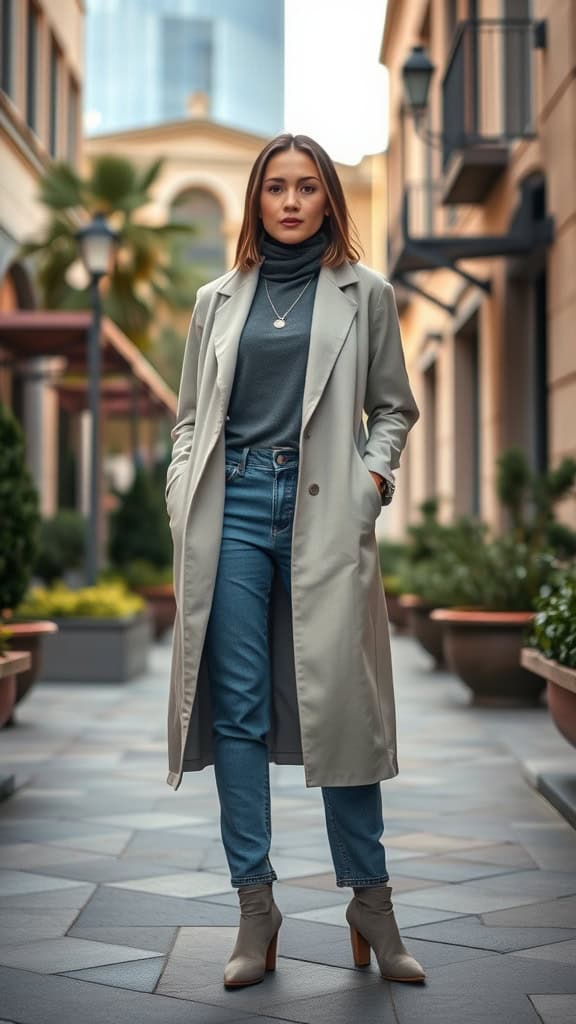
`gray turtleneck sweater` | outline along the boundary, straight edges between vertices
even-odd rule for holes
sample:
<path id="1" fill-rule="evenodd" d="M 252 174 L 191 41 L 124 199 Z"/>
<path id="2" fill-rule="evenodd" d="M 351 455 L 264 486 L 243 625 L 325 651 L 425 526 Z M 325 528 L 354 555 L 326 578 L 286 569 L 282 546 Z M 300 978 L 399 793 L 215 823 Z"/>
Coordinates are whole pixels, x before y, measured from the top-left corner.
<path id="1" fill-rule="evenodd" d="M 237 447 L 249 446 L 259 448 L 278 446 L 299 447 L 303 394 L 314 300 L 318 279 L 317 274 L 286 319 L 286 326 L 279 330 L 272 325 L 276 317 L 266 294 L 263 276 L 260 277 L 252 304 L 240 338 L 235 376 L 228 409 L 225 434 L 226 445 Z M 283 314 L 297 297 L 304 285 L 268 280 L 270 296 L 277 310 Z"/>

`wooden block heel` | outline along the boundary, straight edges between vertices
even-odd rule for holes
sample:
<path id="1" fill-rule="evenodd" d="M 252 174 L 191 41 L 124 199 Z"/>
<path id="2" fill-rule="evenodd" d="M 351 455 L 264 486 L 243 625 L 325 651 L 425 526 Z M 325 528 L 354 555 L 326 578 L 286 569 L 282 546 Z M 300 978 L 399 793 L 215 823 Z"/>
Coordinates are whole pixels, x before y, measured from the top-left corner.
<path id="1" fill-rule="evenodd" d="M 274 971 L 276 967 L 276 961 L 278 937 L 279 932 L 277 931 L 270 943 L 267 949 L 265 971 Z"/>
<path id="2" fill-rule="evenodd" d="M 369 966 L 371 958 L 371 949 L 370 945 L 358 931 L 352 925 L 350 928 L 351 942 L 355 966 L 360 967 Z"/>

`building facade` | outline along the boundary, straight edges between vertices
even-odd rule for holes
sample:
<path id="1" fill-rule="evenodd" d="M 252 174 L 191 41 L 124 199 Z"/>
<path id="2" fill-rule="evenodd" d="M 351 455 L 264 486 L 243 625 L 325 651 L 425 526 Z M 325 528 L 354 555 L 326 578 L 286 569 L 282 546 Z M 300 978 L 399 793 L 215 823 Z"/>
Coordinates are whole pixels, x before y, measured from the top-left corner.
<path id="1" fill-rule="evenodd" d="M 18 255 L 21 244 L 39 231 L 45 214 L 37 199 L 38 182 L 51 159 L 63 159 L 77 165 L 79 158 L 83 72 L 83 0 L 0 0 L 0 316 L 20 310 L 32 310 L 36 304 L 31 274 Z M 58 486 L 57 451 L 58 402 L 55 392 L 44 384 L 52 362 L 41 358 L 29 360 L 16 368 L 0 344 L 0 401 L 12 409 L 24 427 L 27 441 L 27 460 L 40 494 L 42 512 L 48 515 L 56 511 Z"/>
<path id="2" fill-rule="evenodd" d="M 443 521 L 459 514 L 477 514 L 497 529 L 502 523 L 494 487 L 498 453 L 513 445 L 521 447 L 535 471 L 553 467 L 565 455 L 576 456 L 576 348 L 573 342 L 576 294 L 576 3 L 564 0 L 389 0 L 380 56 L 390 73 L 389 220 L 388 273 L 396 289 L 410 375 L 422 414 L 410 440 L 393 528 L 399 535 L 426 498 L 437 496 Z M 404 94 L 402 68 L 416 45 L 434 66 L 426 109 L 415 115 Z M 572 497 L 559 510 L 560 518 L 576 526 L 576 501 Z"/>
<path id="3" fill-rule="evenodd" d="M 284 49 L 284 0 L 157 0 L 87 0 L 86 103 L 86 131 L 108 133 L 182 119 L 194 94 L 206 96 L 212 120 L 251 133 L 273 135 L 281 129 L 283 117 Z"/>

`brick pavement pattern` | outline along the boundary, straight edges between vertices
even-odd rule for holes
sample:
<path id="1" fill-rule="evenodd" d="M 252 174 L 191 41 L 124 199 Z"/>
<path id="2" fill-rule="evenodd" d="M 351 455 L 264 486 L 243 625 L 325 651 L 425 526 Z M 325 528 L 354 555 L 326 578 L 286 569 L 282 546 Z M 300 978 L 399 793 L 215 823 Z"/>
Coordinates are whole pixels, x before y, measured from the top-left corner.
<path id="1" fill-rule="evenodd" d="M 20 1024 L 176 1024 L 271 1024 L 277 1022 L 361 1024 L 572 1024 L 576 1019 L 576 832 L 529 783 L 524 759 L 573 759 L 573 752 L 556 732 L 544 708 L 511 711 L 471 708 L 464 688 L 448 673 L 434 672 L 411 638 L 393 639 L 398 718 L 400 776 L 382 784 L 386 827 L 384 836 L 397 919 L 408 947 L 428 971 L 425 986 L 383 982 L 374 960 L 368 969 L 354 968 L 344 912 L 352 890 L 336 888 L 326 839 L 320 790 L 304 788 L 302 768 L 272 766 L 273 838 L 272 861 L 281 880 L 274 889 L 285 920 L 280 933 L 278 969 L 260 985 L 229 992 L 222 987 L 222 969 L 234 943 L 239 911 L 219 839 L 218 808 L 212 770 L 186 775 L 177 794 L 166 785 L 165 717 L 170 649 L 167 641 L 154 647 L 149 675 L 125 685 L 39 685 L 18 711 L 18 727 L 0 732 L 0 768 L 16 771 L 18 789 L 0 805 L 0 1020 Z"/>

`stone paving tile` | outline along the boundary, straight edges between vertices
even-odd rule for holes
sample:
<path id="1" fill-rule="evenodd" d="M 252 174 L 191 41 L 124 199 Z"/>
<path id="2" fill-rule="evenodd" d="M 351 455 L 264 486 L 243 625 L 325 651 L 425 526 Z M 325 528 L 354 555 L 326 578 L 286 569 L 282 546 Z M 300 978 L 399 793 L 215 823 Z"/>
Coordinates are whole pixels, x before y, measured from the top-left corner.
<path id="1" fill-rule="evenodd" d="M 93 927 L 84 928 L 75 924 L 68 932 L 69 937 L 89 939 L 100 942 L 116 945 L 136 946 L 161 954 L 168 952 L 173 946 L 177 933 L 177 928 L 164 926 L 156 927 L 152 926 L 124 927 Z"/>
<path id="2" fill-rule="evenodd" d="M 411 938 L 419 938 L 434 942 L 438 941 L 504 953 L 540 946 L 544 943 L 560 943 L 576 935 L 576 927 L 572 930 L 559 927 L 529 926 L 518 927 L 499 925 L 491 926 L 486 918 L 482 919 L 476 916 L 465 916 L 432 925 L 414 926 L 407 925 L 404 930 L 404 936 Z"/>
<path id="3" fill-rule="evenodd" d="M 464 914 L 487 912 L 506 909 L 541 902 L 542 896 L 530 896 L 528 891 L 522 892 L 515 892 L 512 875 L 509 880 L 508 895 L 465 883 L 435 887 L 434 889 L 399 894 L 396 903 L 411 906 L 450 910 Z"/>
<path id="4" fill-rule="evenodd" d="M 532 867 L 539 866 L 521 845 L 513 843 L 505 843 L 480 848 L 470 851 L 453 851 L 451 857 L 455 860 L 471 860 L 501 866 L 509 866 L 513 868 Z"/>
<path id="5" fill-rule="evenodd" d="M 119 1024 L 217 1024 L 238 1024 L 242 1017 L 237 1009 L 210 1006 L 198 1001 L 190 1002 L 81 981 L 60 976 L 43 976 L 20 970 L 0 968 L 0 989 L 3 1001 L 2 1011 L 10 1021 L 19 1024 L 66 1024 L 74 1022 L 85 1024 Z"/>
<path id="6" fill-rule="evenodd" d="M 3 908 L 0 914 L 0 946 L 14 946 L 24 943 L 44 939 L 60 938 L 64 936 L 74 921 L 77 915 L 77 909 L 71 909 L 46 912 L 42 913 L 35 907 L 27 910 Z"/>
<path id="7" fill-rule="evenodd" d="M 73 850 L 63 850 L 52 847 L 46 844 L 22 843 L 0 845 L 0 868 L 5 869 L 12 868 L 20 870 L 36 870 L 40 873 L 47 873 L 46 868 L 55 868 L 60 865 L 65 865 L 69 866 L 77 862 L 84 863 L 90 859 L 91 861 L 98 860 L 110 862 L 114 859 L 100 855 L 97 858 L 86 853 Z"/>
<path id="8" fill-rule="evenodd" d="M 523 950 L 517 955 L 538 959 L 571 964 L 576 966 L 576 938 L 562 942 L 557 942 L 550 945 L 544 945 L 528 950 Z"/>
<path id="9" fill-rule="evenodd" d="M 198 871 L 191 871 L 174 874 L 166 874 L 155 877 L 145 877 L 130 881 L 124 881 L 108 883 L 107 888 L 117 888 L 156 895 L 188 899 L 206 896 L 229 890 L 229 884 L 220 874 Z"/>
<path id="10" fill-rule="evenodd" d="M 67 850 L 77 851 L 85 854 L 99 854 L 112 856 L 122 854 L 127 845 L 132 837 L 132 833 L 123 830 L 110 834 L 102 834 L 86 836 L 69 836 L 65 838 L 47 840 L 49 845 Z"/>
<path id="11" fill-rule="evenodd" d="M 126 961 L 149 958 L 154 955 L 151 951 L 124 946 L 115 946 L 83 939 L 61 938 L 32 942 L 10 948 L 6 946 L 0 947 L 0 965 L 48 974 Z"/>
<path id="12" fill-rule="evenodd" d="M 199 900 L 189 900 L 170 897 L 153 895 L 105 886 L 98 889 L 77 920 L 78 927 L 118 927 L 204 925 L 238 925 L 238 908 L 217 905 Z"/>
<path id="13" fill-rule="evenodd" d="M 459 861 L 450 857 L 436 856 L 403 861 L 396 870 L 400 873 L 412 874 L 417 878 L 429 880 L 433 882 L 460 882 L 487 878 L 493 875 L 509 877 L 514 874 L 516 868 L 473 861 Z"/>
<path id="14" fill-rule="evenodd" d="M 530 999 L 536 1009 L 543 1024 L 573 1024 L 576 1019 L 576 995 L 531 995 Z"/>
<path id="15" fill-rule="evenodd" d="M 74 909 L 78 911 L 86 904 L 97 888 L 94 884 L 87 884 L 79 883 L 68 888 L 47 891 L 22 893 L 0 897 L 0 910 L 7 908 L 33 909 L 39 911 L 55 909 L 59 910 Z"/>
<path id="16" fill-rule="evenodd" d="M 526 906 L 513 908 L 506 910 L 482 913 L 482 917 L 486 924 L 491 925 L 539 927 L 555 927 L 576 929 L 576 897 L 567 897 L 549 902 L 541 902 Z"/>
<path id="17" fill-rule="evenodd" d="M 434 968 L 428 973 L 426 985 L 419 986 L 393 985 L 393 995 L 395 1008 L 399 1024 L 412 1024 L 416 1021 L 425 1020 L 427 1024 L 484 1024 L 495 1022 L 506 1024 L 537 1024 L 539 1019 L 527 996 L 535 991 L 541 994 L 573 994 L 576 990 L 576 981 L 573 970 L 566 965 L 542 964 L 519 957 L 495 956 Z"/>
<path id="18" fill-rule="evenodd" d="M 151 959 L 69 972 L 64 972 L 63 976 L 77 979 L 81 981 L 92 982 L 103 985 L 145 992 L 153 992 L 161 975 L 165 962 L 165 957 L 153 957 Z"/>
<path id="19" fill-rule="evenodd" d="M 37 893 L 77 887 L 78 882 L 56 877 L 52 877 L 48 875 L 38 875 L 33 873 L 6 869 L 0 872 L 0 897 L 6 897 L 24 894 Z"/>
<path id="20" fill-rule="evenodd" d="M 46 873 L 72 880 L 100 883 L 116 883 L 124 885 L 129 882 L 134 882 L 140 879 L 146 880 L 155 875 L 163 877 L 166 873 L 166 865 L 140 860 L 126 861 L 109 857 L 99 857 L 95 859 L 79 860 L 75 862 L 49 866 Z"/>

